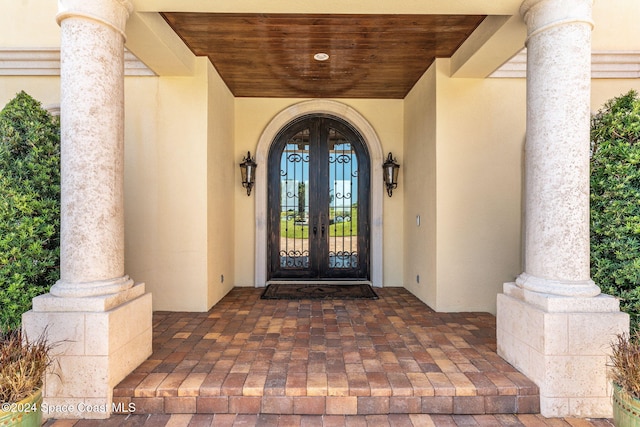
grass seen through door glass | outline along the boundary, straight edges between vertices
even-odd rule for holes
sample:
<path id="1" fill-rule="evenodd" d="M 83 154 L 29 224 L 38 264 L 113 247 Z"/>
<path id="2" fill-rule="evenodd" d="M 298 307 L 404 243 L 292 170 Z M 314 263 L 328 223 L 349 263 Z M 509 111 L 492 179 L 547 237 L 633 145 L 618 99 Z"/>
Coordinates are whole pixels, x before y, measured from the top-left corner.
<path id="1" fill-rule="evenodd" d="M 351 209 L 352 213 L 350 217 L 348 212 L 335 212 L 333 208 L 330 211 L 329 237 L 341 237 L 356 236 L 358 226 L 357 209 Z M 281 215 L 281 224 L 280 233 L 282 237 L 305 239 L 309 238 L 310 226 L 313 228 L 312 224 L 310 225 L 308 220 L 304 220 L 292 213 L 283 212 Z M 318 223 L 318 232 L 320 232 L 320 226 Z"/>

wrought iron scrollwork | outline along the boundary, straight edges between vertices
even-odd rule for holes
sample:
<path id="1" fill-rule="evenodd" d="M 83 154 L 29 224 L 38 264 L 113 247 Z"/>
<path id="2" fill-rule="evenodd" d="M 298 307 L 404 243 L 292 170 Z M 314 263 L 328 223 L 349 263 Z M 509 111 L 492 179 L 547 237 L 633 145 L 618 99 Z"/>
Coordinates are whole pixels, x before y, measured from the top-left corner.
<path id="1" fill-rule="evenodd" d="M 338 251 L 336 252 L 329 252 L 329 264 L 330 268 L 341 269 L 353 269 L 358 267 L 358 253 L 354 251 L 355 252 L 343 251 Z"/>
<path id="2" fill-rule="evenodd" d="M 309 201 L 308 187 L 309 179 L 309 129 L 303 129 L 287 141 L 280 158 L 280 246 L 279 250 L 280 264 L 281 269 L 308 269 L 310 264 L 309 243 L 307 235 L 308 231 Z"/>
<path id="3" fill-rule="evenodd" d="M 351 162 L 351 153 L 347 154 L 339 154 L 330 156 L 329 161 L 329 163 L 334 164 L 332 163 L 342 164 L 346 164 Z"/>
<path id="4" fill-rule="evenodd" d="M 309 156 L 298 153 L 292 153 L 287 156 L 287 161 L 293 163 L 297 163 L 304 162 L 308 163 L 309 161 Z"/>
<path id="5" fill-rule="evenodd" d="M 309 251 L 307 250 L 304 251 L 292 250 L 287 251 L 281 250 L 279 254 L 280 256 L 280 263 L 281 267 L 292 268 L 308 268 L 309 264 Z"/>
<path id="6" fill-rule="evenodd" d="M 343 194 L 339 192 L 336 192 L 335 195 L 335 199 L 348 199 L 350 200 L 352 196 L 351 197 L 351 192 L 345 193 Z"/>

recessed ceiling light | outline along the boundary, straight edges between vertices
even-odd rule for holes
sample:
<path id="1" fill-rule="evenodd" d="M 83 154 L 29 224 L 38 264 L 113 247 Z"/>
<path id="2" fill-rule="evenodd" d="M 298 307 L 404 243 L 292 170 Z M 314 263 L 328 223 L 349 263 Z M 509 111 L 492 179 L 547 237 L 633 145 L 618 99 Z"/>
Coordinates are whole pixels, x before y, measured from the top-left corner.
<path id="1" fill-rule="evenodd" d="M 329 55 L 327 53 L 321 52 L 320 53 L 316 53 L 313 58 L 317 61 L 325 61 L 329 59 Z"/>

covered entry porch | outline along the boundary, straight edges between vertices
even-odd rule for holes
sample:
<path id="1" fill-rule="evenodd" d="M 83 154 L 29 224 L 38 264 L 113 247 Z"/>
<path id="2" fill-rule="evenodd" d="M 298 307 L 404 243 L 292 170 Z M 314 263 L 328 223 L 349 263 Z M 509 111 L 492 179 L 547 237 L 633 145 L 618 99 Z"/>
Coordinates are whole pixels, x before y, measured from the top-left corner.
<path id="1" fill-rule="evenodd" d="M 448 411 L 490 413 L 499 407 L 517 413 L 527 397 L 511 378 L 509 394 L 487 374 L 477 385 L 461 365 L 482 371 L 461 351 L 465 361 L 453 361 L 444 349 L 466 342 L 446 321 L 426 333 L 420 323 L 403 328 L 396 341 L 376 344 L 384 329 L 434 314 L 424 305 L 406 318 L 383 310 L 386 321 L 370 315 L 381 302 L 363 312 L 363 324 L 352 323 L 345 338 L 323 325 L 323 336 L 314 336 L 313 313 L 331 309 L 308 307 L 308 325 L 290 324 L 308 329 L 307 353 L 294 355 L 295 341 L 285 364 L 270 331 L 275 310 L 266 326 L 253 325 L 261 346 L 274 352 L 224 347 L 219 357 L 236 354 L 224 376 L 205 383 L 215 372 L 215 363 L 208 372 L 175 372 L 193 351 L 176 351 L 181 345 L 220 345 L 218 338 L 198 338 L 194 330 L 175 330 L 163 346 L 177 346 L 166 355 L 158 355 L 159 324 L 152 330 L 152 309 L 206 311 L 215 304 L 212 312 L 194 316 L 204 323 L 225 303 L 216 304 L 233 286 L 248 286 L 260 273 L 261 221 L 251 221 L 261 207 L 260 198 L 237 197 L 237 150 L 260 149 L 260 137 L 278 111 L 287 111 L 298 99 L 250 99 L 234 95 L 207 58 L 188 52 L 149 2 L 104 0 L 96 8 L 77 0 L 60 1 L 61 98 L 63 155 L 61 278 L 24 318 L 25 329 L 34 336 L 47 327 L 65 346 L 58 357 L 64 376 L 48 378 L 45 397 L 49 402 L 106 405 L 140 398 L 138 412 L 171 413 L 216 404 L 230 413 L 248 405 L 254 413 L 299 415 L 295 411 L 337 410 L 356 415 L 400 408 L 427 414 L 445 404 Z M 501 41 L 527 48 L 526 101 L 522 82 L 495 82 L 482 73 L 465 77 L 458 65 L 478 62 L 473 52 L 495 51 L 486 32 L 479 30 L 459 55 L 436 60 L 404 98 L 385 101 L 376 98 L 345 100 L 345 107 L 360 111 L 380 137 L 382 152 L 402 153 L 401 191 L 391 199 L 374 190 L 373 196 L 385 199 L 378 222 L 380 241 L 371 245 L 383 255 L 370 277 L 387 292 L 400 285 L 440 312 L 485 308 L 497 313 L 497 341 L 500 354 L 533 379 L 540 388 L 539 408 L 545 416 L 605 416 L 610 413 L 603 349 L 613 333 L 624 330 L 628 321 L 612 298 L 604 297 L 589 277 L 588 190 L 591 0 L 573 0 L 568 8 L 552 0 L 510 0 L 500 8 L 474 6 Z M 125 83 L 122 66 L 125 30 L 131 51 L 155 66 L 150 46 L 174 46 L 189 65 L 183 73 L 173 74 L 157 64 L 159 75 L 146 82 Z M 393 347 L 393 343 L 405 345 L 420 370 L 387 371 L 376 345 Z M 287 386 L 293 360 L 306 363 L 305 385 Z M 331 351 L 342 352 L 341 383 L 330 383 Z M 287 377 L 251 370 L 266 358 L 287 371 Z M 244 329 L 225 336 L 232 345 L 258 345 Z M 143 375 L 127 397 L 118 383 L 130 372 Z M 182 395 L 197 373 L 197 393 L 207 390 L 210 395 Z M 436 14 L 440 3 L 433 0 L 415 14 Z M 349 378 L 347 366 L 361 364 L 360 376 Z M 502 27 L 517 27 L 518 38 L 501 33 Z M 345 358 L 357 349 L 361 361 L 350 363 Z M 390 351 L 398 366 L 407 353 Z M 458 131 L 464 122 L 474 130 L 473 135 Z M 306 13 L 292 2 L 284 11 Z M 252 311 L 239 307 L 235 313 L 248 316 Z M 108 416 L 75 412 L 66 416 Z M 135 160 L 125 172 L 124 157 Z M 184 129 L 194 129 L 194 135 L 185 138 Z M 149 359 L 159 362 L 149 371 Z M 431 332 L 446 342 L 433 341 Z"/>

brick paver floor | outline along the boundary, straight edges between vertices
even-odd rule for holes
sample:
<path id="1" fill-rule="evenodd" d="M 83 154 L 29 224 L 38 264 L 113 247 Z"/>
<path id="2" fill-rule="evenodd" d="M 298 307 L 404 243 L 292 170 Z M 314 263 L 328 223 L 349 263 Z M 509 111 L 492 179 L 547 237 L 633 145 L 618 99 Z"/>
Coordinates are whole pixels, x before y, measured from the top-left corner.
<path id="1" fill-rule="evenodd" d="M 207 313 L 154 312 L 153 355 L 114 389 L 114 404 L 135 405 L 136 413 L 116 415 L 107 420 L 48 421 L 47 426 L 64 427 L 135 425 L 140 426 L 433 426 L 611 426 L 610 420 L 546 419 L 538 414 L 539 400 L 537 387 L 496 354 L 495 316 L 485 313 L 436 313 L 403 288 L 376 289 L 379 300 L 260 300 L 261 289 L 235 288 Z"/>
<path id="2" fill-rule="evenodd" d="M 207 413 L 303 415 L 373 415 L 394 413 L 467 414 L 520 413 L 539 412 L 538 387 L 496 354 L 495 317 L 487 313 L 436 313 L 404 288 L 378 288 L 378 300 L 260 300 L 261 288 L 235 288 L 207 313 L 158 312 L 154 316 L 153 355 L 114 389 L 114 401 L 124 407 L 134 404 L 138 413 Z"/>

